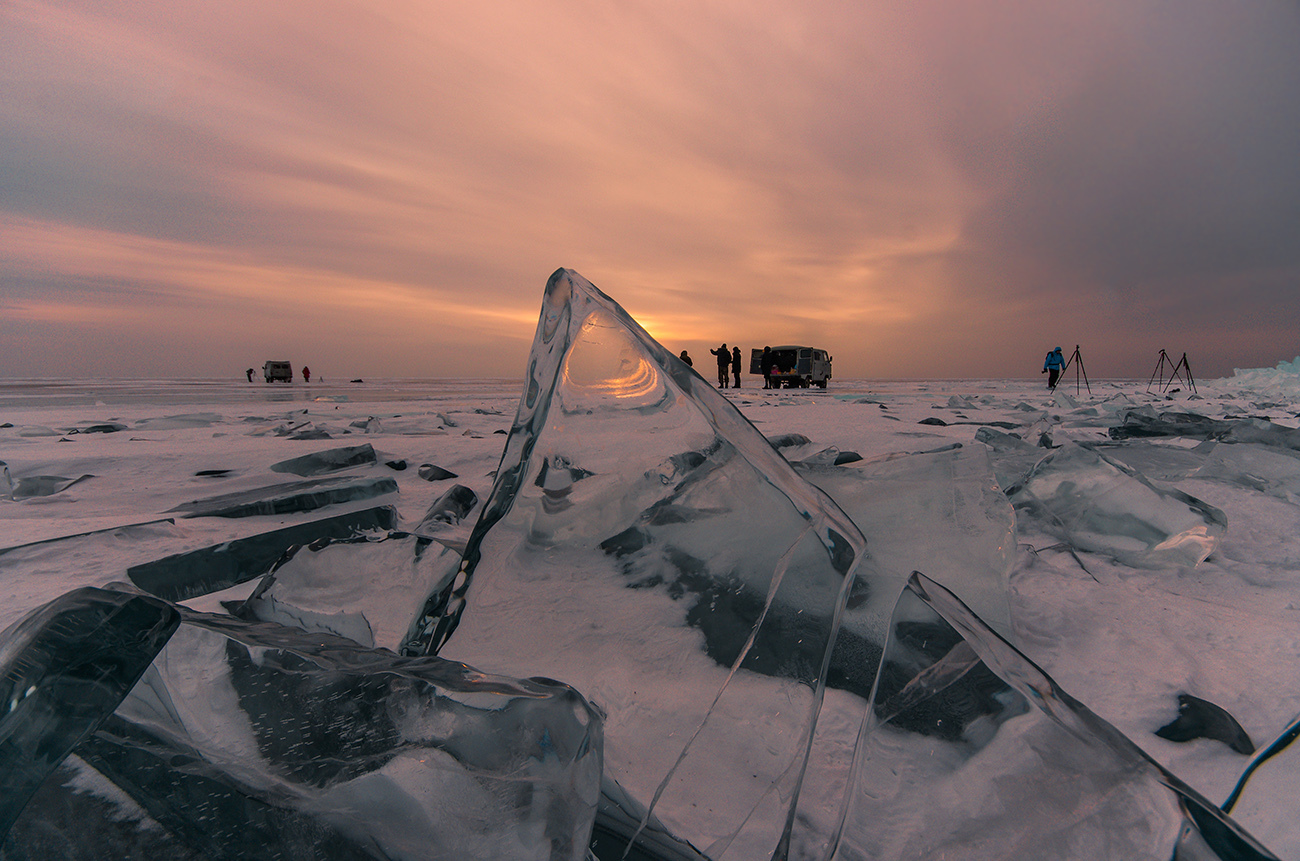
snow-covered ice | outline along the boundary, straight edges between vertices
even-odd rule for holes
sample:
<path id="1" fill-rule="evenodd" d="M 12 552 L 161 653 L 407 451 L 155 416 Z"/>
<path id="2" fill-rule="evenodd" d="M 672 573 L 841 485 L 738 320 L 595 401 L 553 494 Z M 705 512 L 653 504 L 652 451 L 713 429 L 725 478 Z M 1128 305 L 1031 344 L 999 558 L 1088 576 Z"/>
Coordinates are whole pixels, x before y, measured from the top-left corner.
<path id="1" fill-rule="evenodd" d="M 57 839 L 61 854 L 90 858 L 109 845 L 183 857 L 278 857 L 313 851 L 344 857 L 582 858 L 593 817 L 598 857 L 619 857 L 633 835 L 647 858 L 924 858 L 944 847 L 962 857 L 1149 857 L 1300 857 L 1291 801 L 1298 788 L 1290 739 L 1300 707 L 1300 545 L 1299 360 L 1163 393 L 1141 380 L 1091 381 L 1091 393 L 1066 380 L 1050 394 L 1039 379 L 893 382 L 832 380 L 828 390 L 715 389 L 576 274 L 559 272 L 548 286 L 526 379 L 344 383 L 0 381 L 0 630 L 0 662 L 10 683 L 31 677 L 32 611 L 84 586 L 73 605 L 152 607 L 116 621 L 153 631 L 170 609 L 181 621 L 152 664 L 147 650 L 104 676 L 119 685 L 144 676 L 84 721 L 49 728 L 68 750 L 35 767 L 21 709 L 4 716 L 6 787 L 49 774 L 16 808 L 3 857 L 33 857 Z M 62 654 L 96 627 L 53 626 Z M 1212 727 L 1227 722 L 1259 749 L 1245 754 Z M 216 802 L 209 835 L 190 801 Z"/>

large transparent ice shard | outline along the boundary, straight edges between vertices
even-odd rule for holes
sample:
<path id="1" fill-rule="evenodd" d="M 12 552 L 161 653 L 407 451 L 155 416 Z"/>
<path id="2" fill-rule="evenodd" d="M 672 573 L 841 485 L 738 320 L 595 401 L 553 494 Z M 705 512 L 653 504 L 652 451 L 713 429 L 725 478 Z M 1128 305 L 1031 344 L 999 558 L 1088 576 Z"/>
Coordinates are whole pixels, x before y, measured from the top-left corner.
<path id="1" fill-rule="evenodd" d="M 960 858 L 964 861 L 1021 858 L 1093 861 L 1104 858 L 1162 861 L 1273 859 L 1273 855 L 1216 807 L 1154 761 L 1117 730 L 1060 689 L 1043 671 L 992 631 L 951 593 L 921 575 L 914 575 L 895 610 L 882 667 L 855 757 L 849 809 L 834 858 L 843 861 Z"/>
<path id="2" fill-rule="evenodd" d="M 1137 472 L 1088 449 L 1068 442 L 1038 464 L 1020 485 L 1008 494 L 1017 511 L 1034 518 L 1042 529 L 1065 540 L 1078 549 L 1105 554 L 1129 566 L 1147 568 L 1195 566 L 1208 557 L 1222 539 L 1228 525 L 1222 511 L 1179 491 L 1158 489 Z"/>
<path id="3" fill-rule="evenodd" d="M 212 858 L 535 859 L 539 861 L 584 861 L 600 790 L 602 743 L 600 714 L 569 686 L 546 680 L 514 681 L 437 658 L 404 658 L 330 635 L 182 610 L 183 624 L 125 700 L 74 752 L 125 793 L 172 838 Z M 104 823 L 87 821 L 65 837 L 76 844 L 91 840 Z"/>
<path id="4" fill-rule="evenodd" d="M 523 394 L 492 493 L 472 534 L 455 587 L 427 607 L 408 651 L 438 653 L 513 675 L 547 675 L 572 684 L 605 709 L 608 773 L 672 832 L 714 859 L 767 857 L 786 849 L 799 808 L 801 787 L 811 787 L 819 810 L 838 803 L 830 779 L 804 777 L 843 607 L 851 599 L 857 619 L 851 665 L 842 669 L 867 694 L 894 595 L 853 578 L 866 549 L 857 528 L 825 494 L 801 478 L 748 421 L 708 382 L 657 343 L 613 301 L 577 274 L 561 269 L 548 282 Z"/>
<path id="5" fill-rule="evenodd" d="M 0 839 L 6 834 L 34 792 L 80 740 L 95 729 L 117 707 L 179 625 L 179 613 L 155 598 L 84 588 L 69 593 L 40 608 L 0 634 L 0 794 Z"/>

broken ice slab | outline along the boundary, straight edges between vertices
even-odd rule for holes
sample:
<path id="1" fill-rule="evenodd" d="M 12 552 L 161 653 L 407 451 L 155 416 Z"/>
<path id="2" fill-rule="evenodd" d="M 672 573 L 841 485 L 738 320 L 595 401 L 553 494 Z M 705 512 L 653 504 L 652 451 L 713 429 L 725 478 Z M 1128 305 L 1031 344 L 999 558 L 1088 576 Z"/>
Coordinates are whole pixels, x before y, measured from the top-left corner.
<path id="1" fill-rule="evenodd" d="M 1024 439 L 1020 436 L 985 426 L 976 431 L 974 439 L 987 447 L 989 460 L 1000 488 L 1005 492 L 1019 485 L 1035 464 L 1048 454 L 1047 450 Z"/>
<path id="2" fill-rule="evenodd" d="M 275 463 L 270 466 L 271 472 L 288 473 L 306 477 L 323 474 L 359 465 L 377 463 L 377 456 L 371 444 L 358 445 L 325 450 Z"/>
<path id="3" fill-rule="evenodd" d="M 479 500 L 473 489 L 457 484 L 448 489 L 444 494 L 432 503 L 420 523 L 410 530 L 415 534 L 435 540 L 460 554 L 464 553 L 470 534 L 470 525 L 465 519 L 478 504 Z"/>
<path id="4" fill-rule="evenodd" d="M 366 537 L 309 544 L 275 566 L 234 613 L 238 616 L 346 637 L 366 647 L 380 647 L 396 652 L 411 635 L 409 626 L 430 595 L 448 584 L 457 571 L 461 555 L 427 538 L 406 533 L 391 532 L 381 537 Z"/>
<path id="5" fill-rule="evenodd" d="M 76 478 L 68 478 L 59 476 L 39 475 L 19 477 L 15 479 L 10 476 L 8 468 L 4 467 L 0 488 L 4 490 L 9 499 L 19 501 L 24 499 L 49 496 L 59 493 L 76 484 L 95 476 L 88 474 L 84 474 Z"/>
<path id="6" fill-rule="evenodd" d="M 1290 502 L 1300 502 L 1300 452 L 1273 446 L 1250 443 L 1229 444 L 1208 442 L 1203 450 L 1201 465 L 1191 475 L 1197 478 L 1217 481 L 1262 492 Z"/>
<path id="7" fill-rule="evenodd" d="M 196 413 L 159 417 L 143 418 L 135 422 L 135 430 L 168 430 L 200 428 L 222 423 L 224 419 L 220 414 L 210 413 Z"/>
<path id="8" fill-rule="evenodd" d="M 404 658 L 342 639 L 268 624 L 183 611 L 183 625 L 113 716 L 74 752 L 124 792 L 172 837 L 211 858 L 369 858 L 541 859 L 584 861 L 600 790 L 602 746 L 601 715 L 569 686 L 543 679 L 520 681 L 484 674 L 462 664 L 431 658 Z M 83 840 L 104 824 L 85 821 Z"/>
<path id="9" fill-rule="evenodd" d="M 0 748 L 0 839 L 6 834 L 34 792 L 67 754 L 119 705 L 180 624 L 180 616 L 172 607 L 154 598 L 87 587 L 70 592 L 36 610 L 0 634 Z"/>
<path id="10" fill-rule="evenodd" d="M 914 575 L 897 604 L 876 690 L 861 731 L 849 790 L 850 804 L 834 859 L 909 861 L 951 857 L 971 861 L 1013 858 L 1057 859 L 1061 861 L 1204 859 L 1275 859 L 1273 854 L 1211 803 L 1149 757 L 1119 731 L 1061 690 L 1043 671 L 996 634 L 951 593 L 921 575 Z"/>
<path id="11" fill-rule="evenodd" d="M 1204 442 L 1192 448 L 1146 440 L 1137 441 L 1088 443 L 1085 447 L 1099 452 L 1108 458 L 1122 462 L 1149 479 L 1167 482 L 1178 482 L 1195 474 L 1205 465 L 1208 454 L 1218 445 L 1213 442 Z"/>
<path id="12" fill-rule="evenodd" d="M 796 447 L 810 444 L 811 440 L 804 434 L 791 432 L 782 434 L 769 438 L 768 441 L 773 447 L 779 449 L 783 448 Z"/>
<path id="13" fill-rule="evenodd" d="M 798 460 L 790 460 L 796 468 L 805 467 L 827 467 L 862 461 L 862 455 L 852 451 L 841 451 L 836 447 L 832 446 Z"/>
<path id="14" fill-rule="evenodd" d="M 478 503 L 478 497 L 471 488 L 457 484 L 448 489 L 445 493 L 431 504 L 425 515 L 423 522 L 437 521 L 442 523 L 455 524 L 460 523 Z"/>
<path id="15" fill-rule="evenodd" d="M 76 434 L 84 434 L 113 433 L 128 429 L 127 425 L 117 422 L 104 422 L 102 423 L 94 423 L 82 426 L 78 428 L 72 428 L 67 431 L 69 435 Z"/>
<path id="16" fill-rule="evenodd" d="M 478 503 L 478 497 L 471 488 L 457 484 L 448 489 L 445 493 L 431 504 L 422 521 L 421 526 L 436 523 L 454 525 L 460 523 Z"/>
<path id="17" fill-rule="evenodd" d="M 184 517 L 218 516 L 231 518 L 283 514 L 309 511 L 334 504 L 371 498 L 399 491 L 396 482 L 390 478 L 362 478 L 336 477 L 275 485 L 220 495 L 182 504 L 167 511 L 182 512 Z"/>
<path id="18" fill-rule="evenodd" d="M 1181 692 L 1178 696 L 1178 718 L 1154 731 L 1156 736 L 1175 742 L 1185 742 L 1197 739 L 1210 739 L 1220 741 L 1239 754 L 1252 754 L 1256 750 L 1249 736 L 1234 717 L 1222 707 L 1201 698 Z"/>
<path id="19" fill-rule="evenodd" d="M 1060 409 L 1065 410 L 1074 410 L 1079 408 L 1079 403 L 1075 397 L 1071 397 L 1065 390 L 1064 382 L 1066 382 L 1063 378 L 1055 388 L 1051 390 L 1052 400 L 1053 404 Z M 1081 395 L 1081 392 L 1076 391 L 1076 395 Z"/>
<path id="20" fill-rule="evenodd" d="M 1283 426 L 1263 419 L 1252 418 L 1235 421 L 1227 432 L 1219 439 L 1226 443 L 1250 443 L 1300 452 L 1300 429 Z"/>
<path id="21" fill-rule="evenodd" d="M 1125 411 L 1120 415 L 1121 423 L 1108 429 L 1110 439 L 1119 440 L 1170 437 L 1184 437 L 1192 439 L 1209 439 L 1227 430 L 1229 423 L 1193 413 L 1168 411 L 1160 413 L 1148 405 Z"/>
<path id="22" fill-rule="evenodd" d="M 396 527 L 396 510 L 390 506 L 381 506 L 295 525 L 171 556 L 130 567 L 127 572 L 128 578 L 141 589 L 170 601 L 181 601 L 222 590 L 265 574 L 289 549 L 323 540 L 351 538 L 375 530 L 390 531 Z"/>
<path id="23" fill-rule="evenodd" d="M 456 474 L 434 464 L 424 463 L 418 467 L 417 473 L 420 478 L 429 481 L 434 481 L 458 477 Z"/>
<path id="24" fill-rule="evenodd" d="M 1077 549 L 1103 554 L 1131 567 L 1154 568 L 1197 565 L 1213 552 L 1226 533 L 1227 521 L 1222 511 L 1180 491 L 1157 489 L 1140 474 L 1126 466 L 1073 443 L 1067 443 L 1039 462 L 1021 485 L 1007 494 L 1018 512 L 1046 532 L 1063 539 Z"/>
<path id="25" fill-rule="evenodd" d="M 6 554 L 53 543 L 108 533 L 112 533 L 128 537 L 132 536 L 135 531 L 144 527 L 160 524 L 174 524 L 174 518 L 159 518 L 151 520 L 117 524 L 108 527 L 33 541 L 22 544 L 5 547 L 0 547 L 0 555 Z"/>
<path id="26" fill-rule="evenodd" d="M 997 483 L 988 454 L 982 446 L 965 446 L 924 453 L 886 456 L 850 466 L 820 467 L 797 464 L 800 474 L 826 492 L 854 520 L 868 541 L 882 592 L 896 596 L 913 570 L 921 570 L 963 596 L 989 624 L 1006 633 L 1010 630 L 1008 583 L 1015 559 L 1015 516 L 1011 505 Z M 856 630 L 856 608 L 851 600 L 844 625 Z"/>
<path id="27" fill-rule="evenodd" d="M 860 659 L 843 674 L 868 692 L 893 599 L 888 585 L 856 580 L 866 545 L 855 525 L 826 494 L 802 478 L 721 393 L 655 341 L 613 301 L 577 274 L 561 269 L 548 282 L 519 409 L 490 496 L 484 504 L 454 585 L 425 608 L 408 652 L 431 652 L 519 676 L 543 675 L 572 683 L 606 710 L 607 772 L 668 829 L 715 861 L 768 857 L 809 821 L 801 811 L 801 786 L 827 786 L 828 776 L 809 757 L 844 607 L 853 595 L 857 628 L 851 637 Z"/>

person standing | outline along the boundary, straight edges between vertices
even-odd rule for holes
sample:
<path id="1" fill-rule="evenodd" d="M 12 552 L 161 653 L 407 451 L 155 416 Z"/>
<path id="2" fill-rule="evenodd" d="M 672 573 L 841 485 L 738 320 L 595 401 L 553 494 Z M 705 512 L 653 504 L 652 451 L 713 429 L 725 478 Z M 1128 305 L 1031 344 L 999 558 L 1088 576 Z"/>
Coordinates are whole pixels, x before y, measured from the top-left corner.
<path id="1" fill-rule="evenodd" d="M 248 382 L 252 382 L 254 371 L 253 367 L 246 370 Z"/>
<path id="2" fill-rule="evenodd" d="M 693 367 L 693 362 L 686 350 L 682 350 L 680 354 L 680 360 L 690 367 Z"/>
<path id="3" fill-rule="evenodd" d="M 302 370 L 302 374 L 305 382 L 310 382 L 310 369 L 305 365 Z"/>
<path id="4" fill-rule="evenodd" d="M 773 358 L 770 346 L 764 346 L 760 360 L 760 367 L 761 373 L 764 379 L 764 389 L 772 389 L 771 375 L 773 364 Z"/>
<path id="5" fill-rule="evenodd" d="M 724 342 L 718 349 L 711 349 L 710 353 L 716 356 L 718 370 L 719 388 L 726 388 L 728 381 L 728 371 L 731 360 L 731 354 L 727 346 Z"/>
<path id="6" fill-rule="evenodd" d="M 740 349 L 738 346 L 733 348 L 731 359 L 732 372 L 734 379 L 734 388 L 741 388 L 740 380 L 741 368 L 742 361 Z"/>
<path id="7" fill-rule="evenodd" d="M 1064 366 L 1064 360 L 1062 348 L 1058 346 L 1048 353 L 1045 359 L 1043 370 L 1044 373 L 1048 373 L 1048 388 L 1053 389 L 1056 385 Z"/>

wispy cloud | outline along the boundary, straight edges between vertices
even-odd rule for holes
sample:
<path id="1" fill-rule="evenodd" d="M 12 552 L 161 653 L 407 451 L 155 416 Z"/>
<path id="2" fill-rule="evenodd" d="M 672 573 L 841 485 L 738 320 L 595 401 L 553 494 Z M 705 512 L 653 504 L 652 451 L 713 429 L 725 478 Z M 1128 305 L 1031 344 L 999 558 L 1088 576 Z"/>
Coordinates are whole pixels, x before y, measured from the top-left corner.
<path id="1" fill-rule="evenodd" d="M 1145 374 L 1146 355 L 1186 335 L 1217 370 L 1289 357 L 1300 314 L 1288 300 L 1300 278 L 1300 175 L 1293 158 L 1300 135 L 1300 11 L 1292 4 L 1106 2 L 1047 7 L 1028 2 L 867 5 L 840 2 L 472 4 L 318 2 L 73 4 L 14 0 L 0 8 L 0 302 L 42 328 L 43 344 L 74 337 L 107 368 L 155 345 L 158 319 L 180 330 L 241 318 L 240 331 L 296 340 L 364 373 L 436 374 L 455 350 L 478 349 L 487 373 L 518 374 L 547 274 L 570 265 L 610 292 L 670 346 L 809 340 L 832 347 L 841 375 L 1029 374 L 1048 340 L 1093 344 L 1099 372 Z M 194 355 L 193 374 L 223 373 L 257 345 L 252 337 Z M 76 328 L 94 308 L 121 325 Z M 23 374 L 30 362 L 0 358 L 0 373 Z M 199 307 L 198 320 L 165 310 Z"/>

